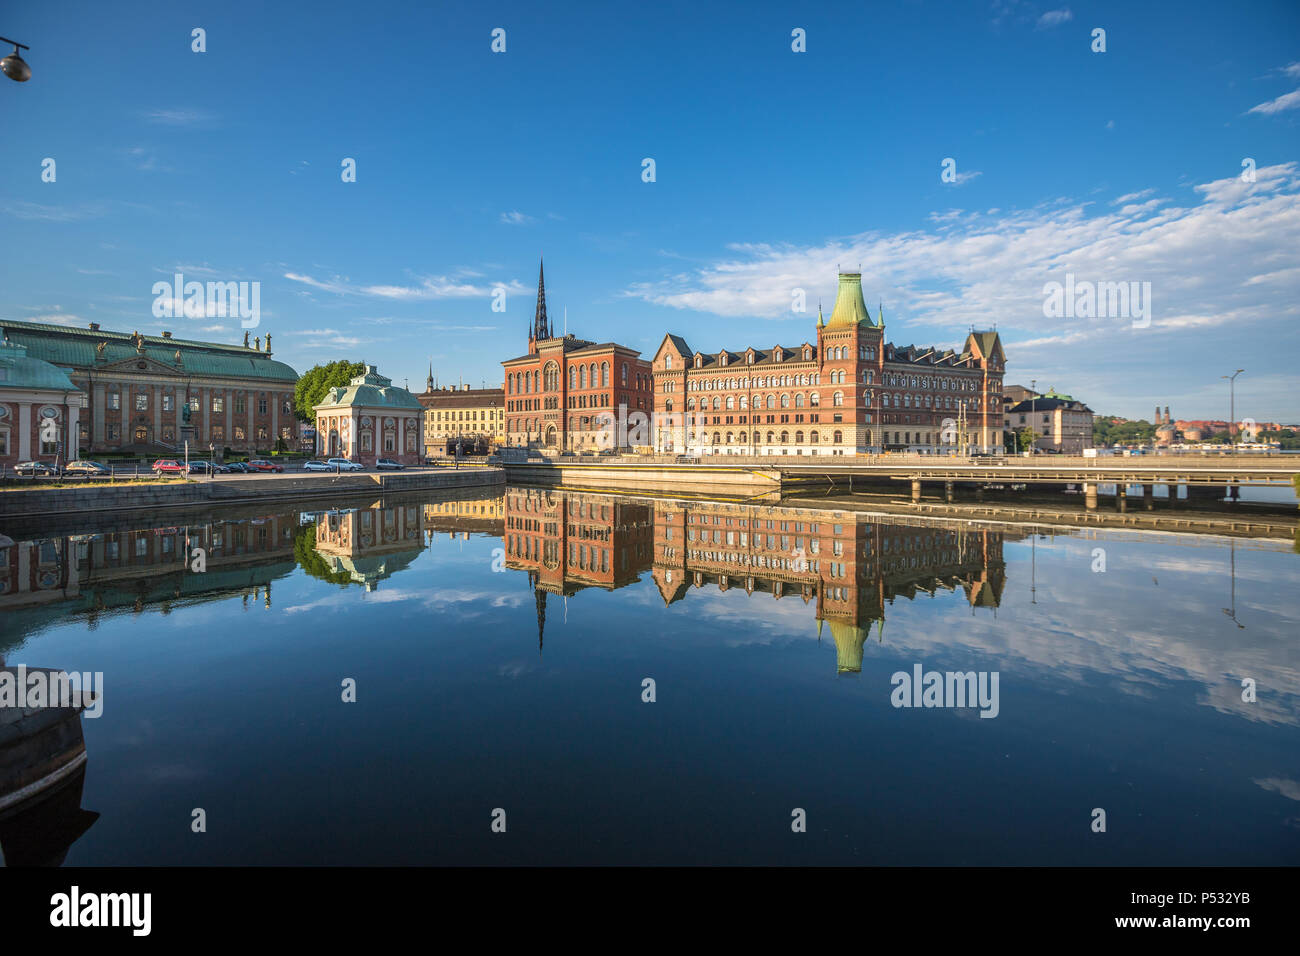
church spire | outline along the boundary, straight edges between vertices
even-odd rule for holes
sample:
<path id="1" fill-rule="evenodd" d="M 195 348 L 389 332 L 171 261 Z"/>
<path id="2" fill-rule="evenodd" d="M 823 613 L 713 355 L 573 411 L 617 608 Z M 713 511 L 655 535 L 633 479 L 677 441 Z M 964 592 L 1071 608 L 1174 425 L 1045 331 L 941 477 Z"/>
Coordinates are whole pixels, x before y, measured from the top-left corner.
<path id="1" fill-rule="evenodd" d="M 537 301 L 533 332 L 535 340 L 540 341 L 551 337 L 546 310 L 544 283 L 544 265 L 539 257 L 539 277 Z"/>

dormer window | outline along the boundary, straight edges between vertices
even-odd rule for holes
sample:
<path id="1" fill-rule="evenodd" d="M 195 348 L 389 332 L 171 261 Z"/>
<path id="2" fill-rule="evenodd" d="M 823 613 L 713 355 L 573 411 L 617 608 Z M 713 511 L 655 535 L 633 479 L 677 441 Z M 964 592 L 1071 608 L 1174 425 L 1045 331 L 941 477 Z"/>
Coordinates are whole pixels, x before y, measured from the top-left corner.
<path id="1" fill-rule="evenodd" d="M 753 364 L 754 360 L 754 354 L 751 350 L 747 354 L 747 364 Z"/>

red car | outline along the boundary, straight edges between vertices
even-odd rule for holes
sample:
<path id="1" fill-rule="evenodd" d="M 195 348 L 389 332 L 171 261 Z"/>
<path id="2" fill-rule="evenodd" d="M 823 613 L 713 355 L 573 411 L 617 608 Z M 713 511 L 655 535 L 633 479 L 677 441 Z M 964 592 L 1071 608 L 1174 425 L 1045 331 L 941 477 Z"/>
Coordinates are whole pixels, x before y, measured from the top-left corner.
<path id="1" fill-rule="evenodd" d="M 172 459 L 160 459 L 153 462 L 152 469 L 156 476 L 161 476 L 167 474 L 185 475 L 187 471 L 186 467 L 177 461 Z"/>
<path id="2" fill-rule="evenodd" d="M 253 470 L 259 472 L 283 473 L 284 469 L 281 465 L 262 459 L 255 459 L 248 462 L 249 467 Z"/>

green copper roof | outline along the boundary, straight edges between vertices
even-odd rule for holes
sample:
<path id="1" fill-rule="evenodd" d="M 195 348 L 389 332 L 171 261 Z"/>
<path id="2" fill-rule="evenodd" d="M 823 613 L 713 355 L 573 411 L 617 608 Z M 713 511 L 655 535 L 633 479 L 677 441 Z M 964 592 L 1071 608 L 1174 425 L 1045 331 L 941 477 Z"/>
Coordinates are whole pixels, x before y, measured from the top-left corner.
<path id="1" fill-rule="evenodd" d="M 408 390 L 393 385 L 391 379 L 378 374 L 375 366 L 369 365 L 364 374 L 353 378 L 347 386 L 334 387 L 327 392 L 316 409 L 328 406 L 357 406 L 380 407 L 415 411 L 423 414 L 424 406 Z"/>
<path id="2" fill-rule="evenodd" d="M 28 356 L 28 348 L 15 342 L 0 340 L 0 388 L 38 389 L 62 391 L 79 391 L 64 372 L 49 362 Z"/>
<path id="3" fill-rule="evenodd" d="M 180 375 L 265 379 L 272 381 L 295 382 L 298 377 L 296 370 L 284 363 L 272 360 L 268 353 L 250 347 L 146 335 L 140 337 L 141 348 L 137 350 L 135 337 L 127 333 L 5 320 L 0 320 L 3 337 L 27 347 L 29 356 L 68 369 L 101 367 L 134 358 L 143 357 L 175 369 Z M 101 342 L 105 347 L 101 356 L 96 350 Z M 181 355 L 180 363 L 175 358 L 178 350 Z"/>
<path id="4" fill-rule="evenodd" d="M 863 298 L 860 273 L 840 273 L 837 295 L 830 320 L 827 324 L 828 328 L 851 326 L 870 321 L 869 314 Z"/>

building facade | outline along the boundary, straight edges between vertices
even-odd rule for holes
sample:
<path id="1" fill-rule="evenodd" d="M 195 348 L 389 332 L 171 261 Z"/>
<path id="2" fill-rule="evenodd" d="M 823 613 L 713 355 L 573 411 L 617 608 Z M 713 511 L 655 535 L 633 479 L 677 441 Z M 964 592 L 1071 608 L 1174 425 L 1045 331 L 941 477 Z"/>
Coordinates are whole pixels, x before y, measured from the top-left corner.
<path id="1" fill-rule="evenodd" d="M 1093 433 L 1094 413 L 1089 407 L 1067 395 L 1061 395 L 1050 389 L 1048 393 L 1041 394 L 1030 392 L 1028 397 L 1005 408 L 1005 425 L 1008 432 L 1017 432 L 1023 428 L 1032 429 L 1038 436 L 1033 443 L 1033 450 L 1080 456 L 1084 449 L 1094 447 Z"/>
<path id="2" fill-rule="evenodd" d="M 456 445 L 461 444 L 465 454 L 477 453 L 488 454 L 493 448 L 506 442 L 505 419 L 505 394 L 503 389 L 435 388 L 431 371 L 426 391 L 416 396 L 423 409 L 423 453 L 429 457 L 453 453 Z"/>
<path id="3" fill-rule="evenodd" d="M 365 373 L 353 378 L 348 385 L 331 388 L 314 410 L 316 418 L 317 444 L 316 455 L 323 457 L 344 457 L 372 467 L 378 458 L 388 458 L 407 465 L 419 464 L 422 460 L 420 446 L 423 405 L 409 392 L 378 373 L 375 366 L 367 364 Z"/>
<path id="4" fill-rule="evenodd" d="M 652 425 L 655 451 L 700 455 L 845 455 L 887 452 L 992 454 L 1002 452 L 1002 380 L 1006 360 L 996 331 L 970 333 L 962 351 L 894 345 L 886 341 L 883 309 L 873 324 L 863 298 L 860 273 L 840 273 L 836 300 L 828 322 L 818 310 L 816 341 L 706 353 L 692 350 L 681 335 L 667 334 L 653 358 L 656 421 Z"/>
<path id="5" fill-rule="evenodd" d="M 650 363 L 641 359 L 639 351 L 614 343 L 596 344 L 569 334 L 553 336 L 546 313 L 544 275 L 540 269 L 535 317 L 529 333 L 527 354 L 503 362 L 506 437 L 508 444 L 577 452 L 634 445 L 620 425 L 639 412 L 647 422 L 655 404 Z"/>
<path id="6" fill-rule="evenodd" d="M 270 334 L 263 349 L 260 335 L 253 344 L 233 345 L 176 339 L 167 331 L 158 336 L 105 331 L 96 322 L 83 329 L 34 323 L 0 321 L 3 337 L 26 348 L 28 357 L 46 361 L 63 370 L 88 401 L 69 440 L 67 457 L 89 457 L 108 452 L 173 455 L 180 452 L 183 440 L 191 441 L 191 451 L 212 445 L 219 456 L 225 448 L 247 454 L 274 449 L 281 439 L 290 451 L 297 445 L 297 423 L 293 409 L 293 391 L 298 375 L 290 366 L 272 359 Z"/>
<path id="7" fill-rule="evenodd" d="M 26 346 L 0 338 L 0 466 L 11 467 L 21 462 L 36 461 L 53 464 L 77 457 L 76 439 L 87 399 L 63 370 L 46 361 L 29 357 Z"/>

